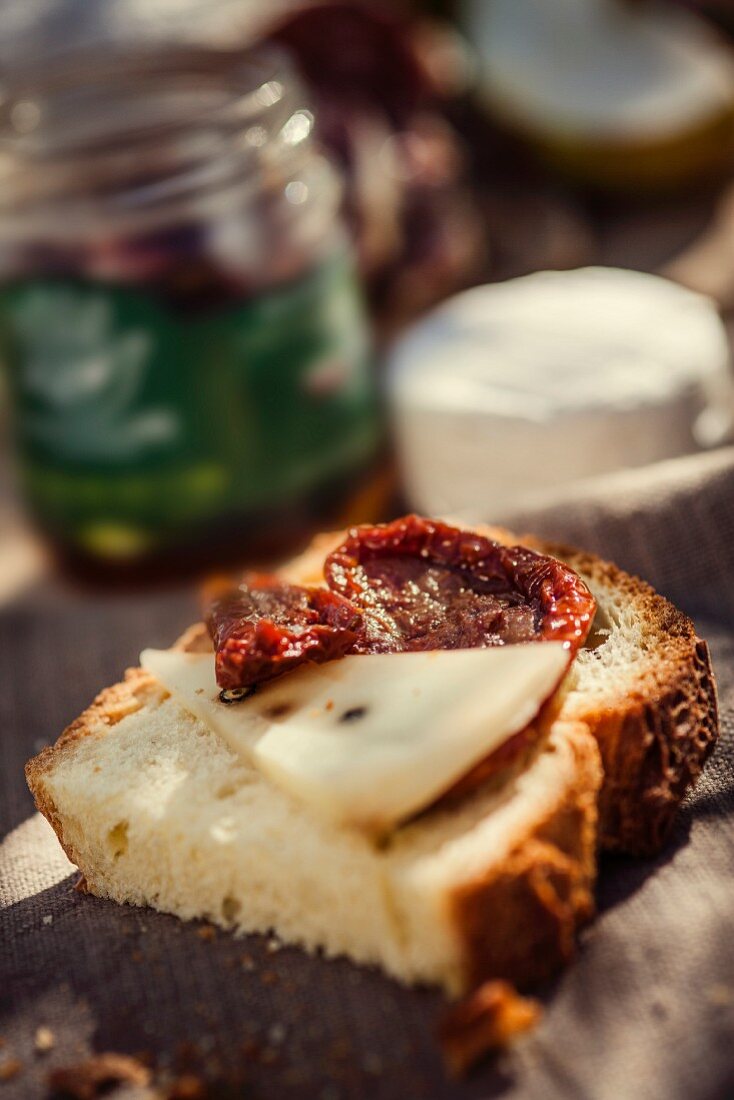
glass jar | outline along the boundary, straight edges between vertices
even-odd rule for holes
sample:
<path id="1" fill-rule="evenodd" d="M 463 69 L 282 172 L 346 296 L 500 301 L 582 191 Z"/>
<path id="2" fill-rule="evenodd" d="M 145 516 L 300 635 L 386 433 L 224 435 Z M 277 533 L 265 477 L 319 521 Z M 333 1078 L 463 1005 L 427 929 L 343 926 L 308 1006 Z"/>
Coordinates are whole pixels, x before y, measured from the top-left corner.
<path id="1" fill-rule="evenodd" d="M 73 55 L 16 83 L 0 106 L 0 353 L 9 375 L 23 484 L 37 521 L 66 555 L 118 563 L 182 553 L 184 549 L 236 540 L 239 553 L 303 534 L 336 516 L 374 454 L 379 433 L 365 317 L 340 214 L 341 182 L 313 140 L 314 118 L 284 57 L 272 50 L 246 54 L 178 48 L 154 55 L 141 50 L 101 56 Z"/>

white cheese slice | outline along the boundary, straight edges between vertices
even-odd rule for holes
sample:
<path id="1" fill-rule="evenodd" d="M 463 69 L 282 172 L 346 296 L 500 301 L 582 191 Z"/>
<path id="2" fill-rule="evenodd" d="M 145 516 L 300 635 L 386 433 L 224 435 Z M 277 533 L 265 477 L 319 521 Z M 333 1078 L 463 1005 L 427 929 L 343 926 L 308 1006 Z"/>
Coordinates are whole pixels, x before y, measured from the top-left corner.
<path id="1" fill-rule="evenodd" d="M 256 740 L 268 729 L 270 720 L 262 716 L 256 704 L 257 696 L 232 704 L 223 703 L 220 699 L 221 688 L 216 683 L 213 653 L 187 653 L 177 650 L 162 650 L 146 649 L 141 653 L 140 662 L 142 667 L 156 677 L 172 696 L 226 742 L 233 751 L 251 761 Z"/>
<path id="2" fill-rule="evenodd" d="M 277 785 L 330 820 L 378 834 L 429 805 L 479 762 L 532 722 L 544 702 L 557 690 L 571 659 L 561 643 L 542 642 L 493 648 L 349 657 L 319 666 L 306 666 L 262 687 L 249 698 L 230 706 L 219 701 L 212 655 L 146 650 L 140 660 L 181 703 Z"/>
<path id="3" fill-rule="evenodd" d="M 274 783 L 333 819 L 379 833 L 428 805 L 484 758 L 532 721 L 542 704 L 553 694 L 568 668 L 569 658 L 561 643 L 540 643 L 496 648 L 353 657 L 321 666 L 318 686 L 304 705 L 281 723 L 274 723 L 255 746 L 255 763 Z M 284 703 L 288 701 L 290 685 L 285 680 L 279 687 Z"/>

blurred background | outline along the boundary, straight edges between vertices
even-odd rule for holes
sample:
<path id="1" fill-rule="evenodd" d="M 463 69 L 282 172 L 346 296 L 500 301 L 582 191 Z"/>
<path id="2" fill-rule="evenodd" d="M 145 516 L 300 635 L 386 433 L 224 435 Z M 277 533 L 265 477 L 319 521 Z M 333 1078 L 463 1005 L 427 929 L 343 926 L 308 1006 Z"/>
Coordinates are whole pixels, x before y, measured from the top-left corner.
<path id="1" fill-rule="evenodd" d="M 734 415 L 729 336 L 734 300 L 734 4 L 659 0 L 302 1 L 285 0 L 4 0 L 0 19 L 0 599 L 52 575 L 85 585 L 158 584 L 224 567 L 273 562 L 297 551 L 316 530 L 387 518 L 409 508 L 476 521 L 505 519 L 518 509 L 558 499 L 594 479 L 730 444 Z"/>

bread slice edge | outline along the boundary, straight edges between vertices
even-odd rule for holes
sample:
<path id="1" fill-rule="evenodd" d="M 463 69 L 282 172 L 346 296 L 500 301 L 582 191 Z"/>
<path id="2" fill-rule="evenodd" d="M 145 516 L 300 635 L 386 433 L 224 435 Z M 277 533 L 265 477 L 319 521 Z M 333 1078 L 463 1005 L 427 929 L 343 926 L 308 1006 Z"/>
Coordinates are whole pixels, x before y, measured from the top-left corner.
<path id="1" fill-rule="evenodd" d="M 700 775 L 716 743 L 719 732 L 719 708 L 715 676 L 707 643 L 698 636 L 692 620 L 657 592 L 647 582 L 594 555 L 565 546 L 527 538 L 526 542 L 568 563 L 586 581 L 606 613 L 628 601 L 644 627 L 644 645 L 653 649 L 654 661 L 641 660 L 627 690 L 610 699 L 595 700 L 581 692 L 569 692 L 562 716 L 587 723 L 601 750 L 605 779 L 600 796 L 600 839 L 604 849 L 636 855 L 651 855 L 660 851 L 670 835 L 679 806 Z"/>

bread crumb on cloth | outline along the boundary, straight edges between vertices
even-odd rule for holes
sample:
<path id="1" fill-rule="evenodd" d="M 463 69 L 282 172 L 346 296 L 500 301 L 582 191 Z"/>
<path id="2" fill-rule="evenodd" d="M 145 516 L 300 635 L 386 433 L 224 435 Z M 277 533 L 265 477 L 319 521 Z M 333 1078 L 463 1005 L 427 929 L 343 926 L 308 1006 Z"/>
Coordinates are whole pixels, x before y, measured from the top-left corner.
<path id="1" fill-rule="evenodd" d="M 439 1028 L 439 1042 L 449 1071 L 455 1076 L 462 1076 L 484 1057 L 509 1045 L 521 1034 L 533 1028 L 540 1018 L 542 1010 L 537 1001 L 522 997 L 508 982 L 493 980 L 484 983 L 448 1011 Z"/>
<path id="2" fill-rule="evenodd" d="M 37 1053 L 46 1053 L 54 1047 L 56 1041 L 54 1032 L 48 1027 L 44 1026 L 39 1026 L 36 1030 L 34 1038 L 34 1046 Z"/>
<path id="3" fill-rule="evenodd" d="M 4 1083 L 13 1079 L 19 1075 L 23 1069 L 23 1063 L 15 1058 L 10 1058 L 0 1063 L 0 1083 Z"/>
<path id="4" fill-rule="evenodd" d="M 55 1069 L 48 1076 L 49 1087 L 56 1092 L 77 1100 L 93 1100 L 114 1085 L 128 1084 L 140 1087 L 146 1087 L 151 1082 L 151 1070 L 137 1059 L 127 1055 L 111 1052 L 91 1055 L 82 1061 Z"/>

